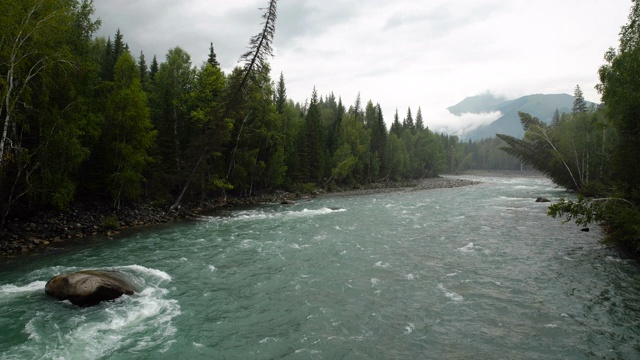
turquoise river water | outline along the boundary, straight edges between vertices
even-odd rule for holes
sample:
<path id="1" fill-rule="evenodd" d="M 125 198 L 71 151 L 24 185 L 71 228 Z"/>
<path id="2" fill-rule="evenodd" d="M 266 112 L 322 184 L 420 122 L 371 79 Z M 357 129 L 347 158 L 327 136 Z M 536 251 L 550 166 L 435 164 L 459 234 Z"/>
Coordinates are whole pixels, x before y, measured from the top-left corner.
<path id="1" fill-rule="evenodd" d="M 640 273 L 635 261 L 623 259 L 615 251 L 600 244 L 600 231 L 582 232 L 574 225 L 545 216 L 547 205 L 533 202 L 538 195 L 556 199 L 565 193 L 543 178 L 469 178 L 484 181 L 481 185 L 459 188 L 354 196 L 336 196 L 222 212 L 194 221 L 141 230 L 118 238 L 88 240 L 53 252 L 3 260 L 0 266 L 0 359 L 491 359 L 640 359 Z M 140 292 L 91 308 L 80 308 L 48 298 L 43 291 L 46 280 L 60 273 L 89 268 L 122 270 L 136 285 Z"/>

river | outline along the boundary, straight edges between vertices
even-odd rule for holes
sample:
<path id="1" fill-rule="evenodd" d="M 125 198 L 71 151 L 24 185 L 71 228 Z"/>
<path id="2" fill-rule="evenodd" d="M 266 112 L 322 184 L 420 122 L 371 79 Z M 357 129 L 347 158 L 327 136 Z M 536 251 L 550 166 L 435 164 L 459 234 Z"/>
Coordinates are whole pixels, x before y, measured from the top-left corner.
<path id="1" fill-rule="evenodd" d="M 149 228 L 112 239 L 86 240 L 57 251 L 3 260 L 0 266 L 0 359 L 341 359 L 559 359 L 628 359 L 640 357 L 640 278 L 636 262 L 621 258 L 617 252 L 601 244 L 601 231 L 580 232 L 577 226 L 546 216 L 547 204 L 533 202 L 538 195 L 555 199 L 566 194 L 544 178 L 465 177 L 484 183 L 469 187 L 355 196 L 340 196 L 301 200 L 292 205 L 275 204 L 217 213 L 195 221 Z M 120 270 L 133 280 L 140 292 L 92 308 L 81 308 L 46 297 L 44 283 L 55 274 L 89 268 Z"/>

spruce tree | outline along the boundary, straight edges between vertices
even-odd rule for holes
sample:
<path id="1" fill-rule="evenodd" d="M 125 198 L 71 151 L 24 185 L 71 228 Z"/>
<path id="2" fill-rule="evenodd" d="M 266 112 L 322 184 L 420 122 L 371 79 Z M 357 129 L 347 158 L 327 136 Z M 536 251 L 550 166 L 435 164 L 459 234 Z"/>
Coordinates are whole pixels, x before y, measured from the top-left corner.
<path id="1" fill-rule="evenodd" d="M 285 83 L 283 73 L 281 72 L 279 80 L 277 86 L 275 96 L 275 100 L 276 108 L 279 114 L 283 114 L 287 99 Z"/>
<path id="2" fill-rule="evenodd" d="M 304 174 L 307 182 L 312 182 L 316 183 L 320 181 L 322 175 L 321 170 L 321 163 L 322 145 L 321 136 L 322 132 L 321 123 L 321 116 L 317 92 L 314 86 L 310 103 L 305 118 L 304 144 L 303 142 L 305 158 L 302 165 L 304 170 Z"/>
<path id="3" fill-rule="evenodd" d="M 207 61 L 210 64 L 215 67 L 220 67 L 220 63 L 217 61 L 217 57 L 215 52 L 214 49 L 212 41 L 210 44 L 209 53 Z"/>
<path id="4" fill-rule="evenodd" d="M 552 126 L 558 126 L 560 123 L 561 117 L 558 109 L 557 107 L 552 118 L 551 125 Z"/>
<path id="5" fill-rule="evenodd" d="M 148 92 L 147 86 L 148 88 L 149 74 L 149 73 L 147 65 L 145 59 L 144 54 L 141 50 L 138 63 L 138 67 L 140 75 L 141 84 L 144 90 Z"/>
<path id="6" fill-rule="evenodd" d="M 155 76 L 157 73 L 159 69 L 159 65 L 157 60 L 156 55 L 154 55 L 149 70 L 149 77 L 151 81 L 155 80 Z"/>
<path id="7" fill-rule="evenodd" d="M 421 109 L 419 106 L 416 116 L 416 125 L 415 123 L 416 130 L 420 132 L 421 131 L 425 129 Z"/>
<path id="8" fill-rule="evenodd" d="M 113 74 L 115 65 L 114 52 L 113 44 L 109 36 L 105 45 L 103 54 L 101 58 L 101 77 L 103 81 L 113 81 Z"/>
<path id="9" fill-rule="evenodd" d="M 585 99 L 584 99 L 582 90 L 581 90 L 579 85 L 576 85 L 576 87 L 574 91 L 574 101 L 572 110 L 572 114 L 576 115 L 577 114 L 583 114 L 587 112 L 588 108 Z"/>
<path id="10" fill-rule="evenodd" d="M 390 132 L 394 134 L 399 138 L 401 136 L 403 127 L 399 120 L 399 117 L 397 107 L 394 116 L 394 120 L 391 126 Z"/>

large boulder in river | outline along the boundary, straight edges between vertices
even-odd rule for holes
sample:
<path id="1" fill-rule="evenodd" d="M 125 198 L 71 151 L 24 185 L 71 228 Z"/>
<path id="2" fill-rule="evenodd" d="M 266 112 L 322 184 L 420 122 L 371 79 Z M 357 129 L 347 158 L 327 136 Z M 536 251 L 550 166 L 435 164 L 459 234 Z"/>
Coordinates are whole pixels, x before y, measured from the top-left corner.
<path id="1" fill-rule="evenodd" d="M 79 306 L 92 306 L 104 301 L 114 300 L 124 294 L 131 295 L 135 292 L 133 285 L 126 278 L 123 274 L 115 271 L 97 270 L 86 270 L 58 275 L 49 280 L 45 286 L 45 293 L 59 300 L 68 300 L 72 303 Z"/>

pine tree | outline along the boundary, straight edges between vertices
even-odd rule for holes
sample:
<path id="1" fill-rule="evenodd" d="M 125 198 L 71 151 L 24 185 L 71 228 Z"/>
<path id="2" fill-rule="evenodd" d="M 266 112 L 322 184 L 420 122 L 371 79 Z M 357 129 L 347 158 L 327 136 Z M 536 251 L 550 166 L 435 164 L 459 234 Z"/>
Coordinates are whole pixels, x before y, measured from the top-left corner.
<path id="1" fill-rule="evenodd" d="M 558 126 L 560 123 L 561 117 L 558 109 L 557 107 L 552 118 L 551 125 L 552 126 Z"/>
<path id="2" fill-rule="evenodd" d="M 574 97 L 575 97 L 572 110 L 572 114 L 583 114 L 587 112 L 588 108 L 581 89 L 579 85 L 576 85 L 576 87 L 574 91 Z"/>
<path id="3" fill-rule="evenodd" d="M 281 72 L 279 80 L 277 86 L 275 96 L 275 100 L 276 108 L 279 114 L 283 114 L 287 99 L 285 83 L 283 73 Z"/>
<path id="4" fill-rule="evenodd" d="M 391 126 L 390 132 L 394 134 L 398 137 L 400 137 L 401 136 L 403 127 L 399 120 L 398 110 L 396 109 L 394 116 L 394 120 Z"/>
<path id="5" fill-rule="evenodd" d="M 319 105 L 319 101 L 316 89 L 314 87 L 305 120 L 304 140 L 302 144 L 304 148 L 303 153 L 305 155 L 302 165 L 306 181 L 317 183 L 320 181 L 322 175 L 321 171 L 322 167 L 321 161 L 322 147 L 322 138 L 321 115 Z"/>
<path id="6" fill-rule="evenodd" d="M 115 64 L 113 44 L 109 36 L 107 40 L 101 60 L 101 77 L 103 81 L 113 81 L 113 76 Z"/>
<path id="7" fill-rule="evenodd" d="M 214 49 L 212 41 L 210 44 L 209 53 L 207 61 L 210 64 L 215 67 L 220 67 L 220 63 L 217 61 L 217 57 L 215 52 Z"/>
<path id="8" fill-rule="evenodd" d="M 379 174 L 382 176 L 386 176 L 387 167 L 386 160 L 386 142 L 388 135 L 380 104 L 377 104 L 375 113 L 376 117 L 375 121 L 372 125 L 371 130 L 371 136 L 370 151 L 379 164 Z"/>
<path id="9" fill-rule="evenodd" d="M 419 106 L 416 116 L 416 125 L 415 123 L 416 129 L 419 133 L 420 132 L 425 129 L 421 108 Z"/>
<path id="10" fill-rule="evenodd" d="M 402 128 L 406 130 L 410 130 L 412 132 L 410 133 L 415 133 L 416 128 L 415 125 L 412 115 L 410 107 L 409 107 L 407 111 L 407 115 L 402 124 Z"/>
<path id="11" fill-rule="evenodd" d="M 141 84 L 144 90 L 148 91 L 149 73 L 148 69 L 143 52 L 141 50 L 138 63 L 138 67 L 140 75 Z"/>
<path id="12" fill-rule="evenodd" d="M 159 69 L 159 65 L 157 60 L 156 55 L 154 55 L 149 70 L 149 77 L 151 81 L 154 81 L 155 80 L 155 76 L 157 73 Z"/>
<path id="13" fill-rule="evenodd" d="M 113 55 L 112 53 L 113 60 L 117 62 L 118 58 L 128 49 L 128 46 L 124 43 L 123 36 L 123 35 L 118 27 L 115 37 L 113 45 Z"/>

